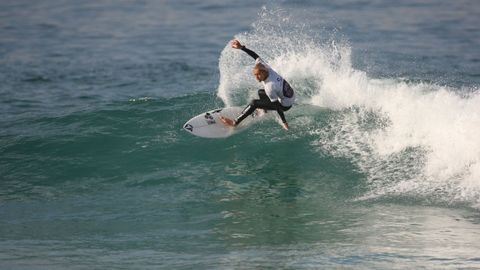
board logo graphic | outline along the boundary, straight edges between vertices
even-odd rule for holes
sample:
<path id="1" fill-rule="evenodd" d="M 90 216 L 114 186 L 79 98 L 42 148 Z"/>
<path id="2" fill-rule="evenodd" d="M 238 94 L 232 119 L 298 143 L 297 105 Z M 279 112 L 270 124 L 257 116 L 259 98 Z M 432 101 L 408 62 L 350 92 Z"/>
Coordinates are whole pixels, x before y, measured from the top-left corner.
<path id="1" fill-rule="evenodd" d="M 208 125 L 216 124 L 216 122 L 211 114 L 207 112 L 204 117 L 205 117 L 206 121 Z"/>
<path id="2" fill-rule="evenodd" d="M 184 129 L 189 130 L 187 131 L 193 132 L 193 126 L 190 124 L 185 124 Z"/>

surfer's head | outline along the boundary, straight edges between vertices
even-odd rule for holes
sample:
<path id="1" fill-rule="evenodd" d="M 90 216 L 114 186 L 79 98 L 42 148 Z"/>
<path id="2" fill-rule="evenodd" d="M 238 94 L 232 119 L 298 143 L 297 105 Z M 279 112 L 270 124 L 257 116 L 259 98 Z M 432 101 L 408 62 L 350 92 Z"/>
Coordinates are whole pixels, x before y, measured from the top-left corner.
<path id="1" fill-rule="evenodd" d="M 254 67 L 253 69 L 253 73 L 256 79 L 260 82 L 265 80 L 268 76 L 269 75 L 267 67 L 261 63 L 257 63 Z"/>

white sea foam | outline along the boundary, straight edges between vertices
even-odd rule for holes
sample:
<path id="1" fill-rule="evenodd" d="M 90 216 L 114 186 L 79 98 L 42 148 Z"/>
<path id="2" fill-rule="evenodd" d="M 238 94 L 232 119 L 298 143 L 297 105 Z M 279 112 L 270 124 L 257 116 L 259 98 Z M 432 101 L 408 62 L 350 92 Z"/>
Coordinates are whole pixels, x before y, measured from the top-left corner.
<path id="1" fill-rule="evenodd" d="M 370 191 L 361 198 L 375 198 L 394 195 L 409 195 L 420 196 L 444 202 L 465 203 L 480 206 L 480 95 L 479 89 L 457 89 L 432 83 L 406 82 L 398 78 L 371 78 L 363 71 L 354 69 L 351 62 L 351 49 L 346 43 L 324 42 L 319 44 L 282 16 L 264 10 L 251 33 L 237 35 L 239 39 L 253 49 L 290 82 L 297 92 L 298 102 L 329 108 L 338 112 L 329 125 L 320 127 L 313 125 L 305 126 L 316 138 L 312 143 L 317 149 L 335 156 L 347 157 L 366 176 Z M 251 74 L 252 60 L 242 52 L 231 49 L 227 45 L 220 58 L 220 80 L 218 95 L 228 105 L 243 103 L 254 91 L 247 90 L 259 87 Z"/>

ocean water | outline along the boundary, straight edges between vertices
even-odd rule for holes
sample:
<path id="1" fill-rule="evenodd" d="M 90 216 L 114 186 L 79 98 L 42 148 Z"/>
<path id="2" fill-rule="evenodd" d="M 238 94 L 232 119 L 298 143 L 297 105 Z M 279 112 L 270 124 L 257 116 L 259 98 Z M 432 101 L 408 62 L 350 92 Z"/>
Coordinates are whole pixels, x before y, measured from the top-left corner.
<path id="1" fill-rule="evenodd" d="M 480 269 L 480 3 L 474 0 L 338 1 L 171 1 L 161 0 L 119 1 L 19 0 L 0 3 L 0 269 Z M 260 86 L 251 75 L 252 58 L 227 44 L 234 37 L 255 51 L 290 82 L 298 94 L 297 104 L 285 114 L 292 128 L 287 132 L 271 119 L 226 139 L 201 139 L 181 130 L 186 120 L 209 109 L 246 104 Z"/>

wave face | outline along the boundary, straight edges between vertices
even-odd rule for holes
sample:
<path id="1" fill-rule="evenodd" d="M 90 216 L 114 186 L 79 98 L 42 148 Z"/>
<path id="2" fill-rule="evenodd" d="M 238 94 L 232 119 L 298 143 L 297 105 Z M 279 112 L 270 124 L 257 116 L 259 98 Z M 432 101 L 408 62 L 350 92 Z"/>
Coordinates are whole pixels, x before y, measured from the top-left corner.
<path id="1" fill-rule="evenodd" d="M 306 29 L 305 25 L 298 25 L 282 11 L 271 11 L 264 9 L 252 32 L 237 35 L 236 37 L 255 51 L 290 82 L 297 92 L 298 104 L 314 106 L 331 110 L 334 114 L 324 126 L 315 123 L 315 115 L 309 115 L 298 120 L 293 118 L 291 122 L 304 132 L 314 136 L 310 144 L 321 152 L 337 157 L 347 158 L 366 177 L 368 192 L 357 199 L 377 199 L 385 197 L 411 196 L 446 203 L 467 203 L 476 207 L 480 207 L 480 142 L 477 138 L 480 133 L 480 93 L 476 87 L 459 87 L 440 85 L 433 82 L 410 81 L 401 77 L 385 78 L 373 78 L 365 72 L 354 67 L 352 63 L 352 48 L 340 37 L 331 34 L 326 41 Z M 244 103 L 255 94 L 253 90 L 260 87 L 251 74 L 252 59 L 240 51 L 231 49 L 227 45 L 222 52 L 219 63 L 220 79 L 217 95 L 229 106 Z"/>

